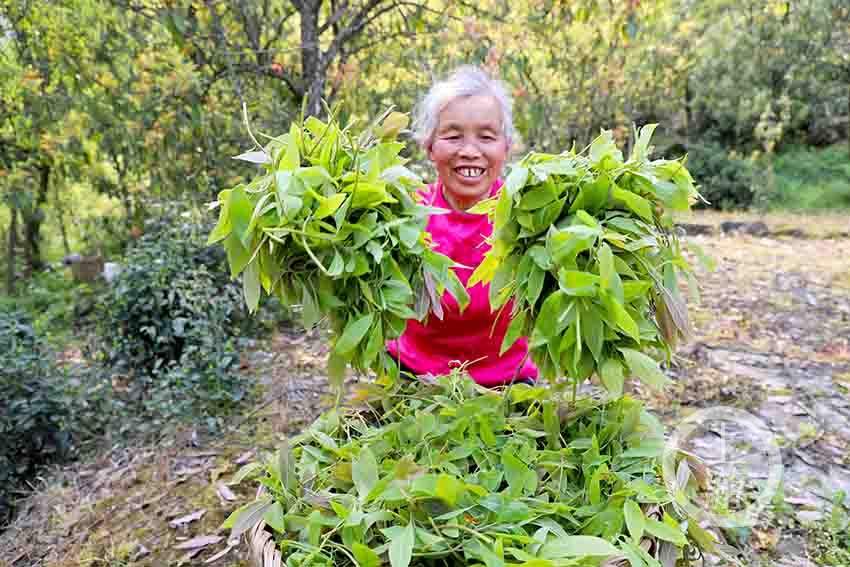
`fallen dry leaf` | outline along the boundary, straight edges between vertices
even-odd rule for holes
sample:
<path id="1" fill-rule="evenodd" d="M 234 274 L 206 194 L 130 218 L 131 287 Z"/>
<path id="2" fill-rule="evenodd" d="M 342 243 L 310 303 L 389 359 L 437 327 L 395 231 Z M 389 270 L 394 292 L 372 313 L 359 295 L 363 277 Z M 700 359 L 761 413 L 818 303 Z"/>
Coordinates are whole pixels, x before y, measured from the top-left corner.
<path id="1" fill-rule="evenodd" d="M 169 524 L 172 528 L 177 528 L 183 525 L 185 525 L 198 520 L 202 518 L 206 512 L 206 508 L 192 513 L 175 519 L 170 521 Z"/>
<path id="2" fill-rule="evenodd" d="M 217 482 L 216 487 L 217 493 L 222 500 L 227 501 L 234 501 L 238 499 L 237 497 L 231 489 L 221 482 Z"/>
<path id="3" fill-rule="evenodd" d="M 223 538 L 222 536 L 208 535 L 203 536 L 198 536 L 174 546 L 174 549 L 187 550 L 196 550 L 220 542 Z"/>
<path id="4" fill-rule="evenodd" d="M 252 450 L 247 452 L 243 453 L 236 458 L 233 462 L 238 465 L 241 465 L 246 463 L 253 457 L 254 453 Z"/>
<path id="5" fill-rule="evenodd" d="M 227 547 L 221 551 L 213 555 L 204 561 L 205 564 L 209 564 L 214 562 L 220 559 L 229 553 L 234 547 L 238 546 L 239 540 L 235 539 L 229 541 Z"/>

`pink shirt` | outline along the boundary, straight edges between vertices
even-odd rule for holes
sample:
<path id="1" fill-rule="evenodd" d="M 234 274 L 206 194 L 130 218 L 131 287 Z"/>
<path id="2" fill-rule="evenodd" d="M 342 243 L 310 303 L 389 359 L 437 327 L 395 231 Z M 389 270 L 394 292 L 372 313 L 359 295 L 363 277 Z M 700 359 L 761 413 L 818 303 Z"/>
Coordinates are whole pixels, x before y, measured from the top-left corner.
<path id="1" fill-rule="evenodd" d="M 511 382 L 522 364 L 518 378 L 537 378 L 538 370 L 527 356 L 527 338 L 521 338 L 502 356 L 498 355 L 509 322 L 512 302 L 501 311 L 491 312 L 488 296 L 489 284 L 479 284 L 468 288 L 470 303 L 462 315 L 454 298 L 447 291 L 442 298 L 444 314 L 442 321 L 431 312 L 425 325 L 415 320 L 409 320 L 403 333 L 397 340 L 387 342 L 387 347 L 390 354 L 418 374 L 446 375 L 457 362 L 471 362 L 467 369 L 472 378 L 479 384 L 490 386 Z M 447 214 L 430 215 L 427 227 L 437 251 L 468 268 L 453 268 L 461 281 L 465 286 L 475 267 L 479 265 L 490 247 L 484 240 L 492 234 L 492 225 L 487 216 L 454 211 L 443 197 L 442 183 L 438 182 L 423 193 L 426 204 L 450 210 Z M 489 195 L 497 194 L 503 183 L 496 180 Z"/>

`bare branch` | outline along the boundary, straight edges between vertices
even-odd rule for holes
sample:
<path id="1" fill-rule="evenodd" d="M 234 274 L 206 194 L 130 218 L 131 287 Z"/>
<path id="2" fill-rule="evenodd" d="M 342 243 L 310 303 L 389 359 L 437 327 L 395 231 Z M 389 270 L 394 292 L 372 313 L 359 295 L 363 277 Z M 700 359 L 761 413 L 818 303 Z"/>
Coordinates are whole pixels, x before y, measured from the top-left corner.
<path id="1" fill-rule="evenodd" d="M 327 20 L 319 27 L 318 34 L 320 36 L 330 28 L 336 25 L 346 13 L 348 9 L 348 0 L 343 0 L 341 4 Z"/>
<path id="2" fill-rule="evenodd" d="M 272 44 L 280 39 L 283 33 L 283 28 L 286 22 L 292 16 L 298 11 L 294 10 L 289 10 L 284 13 L 272 27 L 273 32 L 269 34 L 269 38 L 262 47 L 264 51 L 269 51 L 269 48 Z"/>
<path id="3" fill-rule="evenodd" d="M 370 13 L 381 5 L 386 0 L 369 0 L 354 16 L 347 26 L 340 31 L 339 35 L 335 36 L 331 44 L 322 57 L 322 62 L 326 68 L 334 58 L 335 59 L 341 48 L 357 35 L 371 22 L 377 17 L 395 8 L 395 4 L 391 3 L 383 7 L 373 14 Z"/>
<path id="4" fill-rule="evenodd" d="M 429 32 L 425 33 L 412 31 L 403 31 L 399 32 L 389 33 L 377 37 L 370 41 L 347 49 L 347 54 L 352 55 L 365 50 L 369 49 L 386 42 L 398 39 L 411 39 L 425 35 L 434 35 L 436 32 Z"/>

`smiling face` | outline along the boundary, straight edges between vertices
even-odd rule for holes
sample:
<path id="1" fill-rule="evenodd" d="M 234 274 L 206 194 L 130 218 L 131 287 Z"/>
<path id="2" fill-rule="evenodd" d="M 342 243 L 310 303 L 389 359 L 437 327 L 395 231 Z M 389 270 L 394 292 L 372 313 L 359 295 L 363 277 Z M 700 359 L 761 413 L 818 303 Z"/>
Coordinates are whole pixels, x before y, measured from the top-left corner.
<path id="1" fill-rule="evenodd" d="M 498 102 L 492 96 L 476 95 L 457 98 L 448 103 L 440 112 L 438 124 L 433 140 L 428 148 L 428 156 L 434 165 L 443 184 L 445 199 L 456 210 L 466 210 L 482 199 L 488 196 L 490 188 L 500 175 L 508 153 L 509 143 L 503 132 L 501 112 Z"/>

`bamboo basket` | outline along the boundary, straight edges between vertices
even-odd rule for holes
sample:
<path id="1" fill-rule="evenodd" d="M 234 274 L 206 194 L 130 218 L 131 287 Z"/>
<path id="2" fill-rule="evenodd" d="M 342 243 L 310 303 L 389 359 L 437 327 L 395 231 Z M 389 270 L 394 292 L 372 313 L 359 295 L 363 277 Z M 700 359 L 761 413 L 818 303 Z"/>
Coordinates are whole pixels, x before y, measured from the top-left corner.
<path id="1" fill-rule="evenodd" d="M 283 563 L 282 556 L 273 538 L 264 521 L 260 520 L 250 529 L 246 533 L 247 545 L 248 543 L 250 562 L 253 567 L 282 567 Z"/>
<path id="2" fill-rule="evenodd" d="M 252 567 L 282 567 L 283 563 L 282 555 L 275 542 L 272 533 L 267 527 L 265 521 L 261 518 L 257 523 L 245 532 L 245 536 L 249 552 L 249 559 Z M 266 493 L 261 485 L 256 493 L 256 499 L 258 499 Z"/>

